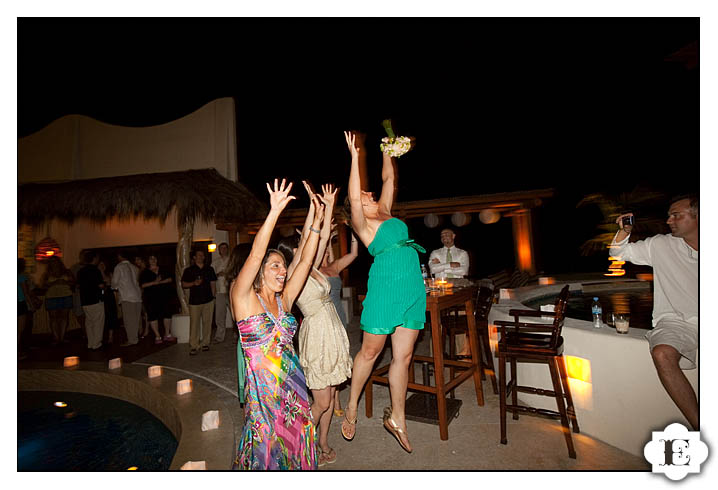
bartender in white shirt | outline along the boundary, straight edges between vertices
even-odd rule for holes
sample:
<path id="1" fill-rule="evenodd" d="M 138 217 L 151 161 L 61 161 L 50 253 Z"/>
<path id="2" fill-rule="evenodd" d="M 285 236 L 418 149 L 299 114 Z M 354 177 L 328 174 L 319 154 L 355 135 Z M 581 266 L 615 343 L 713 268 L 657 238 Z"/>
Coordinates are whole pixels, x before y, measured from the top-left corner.
<path id="1" fill-rule="evenodd" d="M 446 273 L 446 278 L 461 278 L 468 275 L 469 265 L 469 256 L 467 252 L 454 246 L 454 242 L 456 235 L 452 229 L 446 228 L 441 231 L 441 241 L 444 247 L 431 252 L 429 259 L 429 266 L 431 274 L 438 277 L 442 273 Z"/>

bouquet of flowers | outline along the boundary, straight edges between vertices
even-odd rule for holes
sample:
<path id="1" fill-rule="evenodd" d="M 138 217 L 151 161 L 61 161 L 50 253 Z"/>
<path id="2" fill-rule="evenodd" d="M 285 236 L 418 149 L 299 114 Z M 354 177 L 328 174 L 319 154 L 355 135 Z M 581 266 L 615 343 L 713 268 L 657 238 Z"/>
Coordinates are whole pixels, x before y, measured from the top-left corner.
<path id="1" fill-rule="evenodd" d="M 382 143 L 379 145 L 382 152 L 392 157 L 400 157 L 405 154 L 412 148 L 413 138 L 402 136 L 396 137 L 391 126 L 391 120 L 384 120 L 382 123 L 387 133 L 387 137 L 382 138 Z"/>

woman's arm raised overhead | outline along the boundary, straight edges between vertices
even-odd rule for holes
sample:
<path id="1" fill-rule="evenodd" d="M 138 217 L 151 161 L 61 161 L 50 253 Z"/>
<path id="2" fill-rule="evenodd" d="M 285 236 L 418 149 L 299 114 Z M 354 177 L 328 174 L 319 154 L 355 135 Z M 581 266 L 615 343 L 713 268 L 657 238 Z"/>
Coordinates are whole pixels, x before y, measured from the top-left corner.
<path id="1" fill-rule="evenodd" d="M 246 260 L 235 281 L 232 301 L 241 301 L 247 297 L 251 292 L 254 280 L 261 266 L 262 261 L 267 250 L 269 241 L 277 221 L 281 213 L 291 200 L 296 199 L 290 193 L 293 183 L 286 184 L 286 180 L 282 179 L 281 185 L 276 178 L 272 189 L 267 182 L 267 188 L 270 195 L 270 210 L 264 222 L 256 234 L 250 253 Z"/>
<path id="2" fill-rule="evenodd" d="M 294 301 L 301 292 L 308 276 L 316 253 L 319 240 L 319 233 L 311 231 L 301 253 L 300 259 L 295 268 L 293 274 L 286 283 L 282 295 L 282 300 L 284 305 L 285 311 L 291 310 Z M 313 220 L 311 227 L 318 231 L 322 222 L 324 211 L 324 206 L 316 195 L 312 195 L 315 210 Z"/>
<path id="3" fill-rule="evenodd" d="M 311 188 L 311 186 L 308 182 L 303 180 L 302 182 L 309 197 L 310 205 L 305 222 L 300 234 L 300 238 L 296 253 L 294 255 L 293 259 L 290 264 L 287 265 L 287 278 L 291 277 L 301 256 L 302 251 L 310 234 L 310 229 L 314 218 L 315 204 L 313 197 L 314 193 Z"/>
<path id="4" fill-rule="evenodd" d="M 382 165 L 382 191 L 378 202 L 380 212 L 387 215 L 391 215 L 391 209 L 393 205 L 397 183 L 396 174 L 396 159 L 390 156 L 386 153 L 382 153 L 383 164 Z"/>
<path id="5" fill-rule="evenodd" d="M 347 145 L 351 154 L 351 164 L 348 188 L 348 195 L 351 211 L 351 221 L 353 230 L 367 247 L 373 238 L 372 234 L 369 229 L 363 212 L 363 208 L 361 200 L 361 184 L 359 166 L 359 156 L 360 150 L 356 142 L 356 136 L 354 132 L 349 132 L 345 131 L 344 134 Z"/>
<path id="6" fill-rule="evenodd" d="M 327 245 L 331 236 L 332 220 L 332 216 L 336 199 L 338 188 L 334 188 L 333 184 L 322 185 L 323 194 L 319 197 L 325 207 L 324 212 L 323 225 L 320 234 L 320 238 L 314 262 L 314 267 L 318 268 L 321 265 Z"/>

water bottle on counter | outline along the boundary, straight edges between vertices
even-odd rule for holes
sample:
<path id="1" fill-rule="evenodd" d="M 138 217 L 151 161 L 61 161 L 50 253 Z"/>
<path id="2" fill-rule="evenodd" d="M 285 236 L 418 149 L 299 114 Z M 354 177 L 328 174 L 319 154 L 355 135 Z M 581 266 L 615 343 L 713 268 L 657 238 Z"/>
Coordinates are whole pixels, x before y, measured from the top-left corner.
<path id="1" fill-rule="evenodd" d="M 602 308 L 598 297 L 593 297 L 593 301 L 591 306 L 593 326 L 595 328 L 602 328 Z"/>

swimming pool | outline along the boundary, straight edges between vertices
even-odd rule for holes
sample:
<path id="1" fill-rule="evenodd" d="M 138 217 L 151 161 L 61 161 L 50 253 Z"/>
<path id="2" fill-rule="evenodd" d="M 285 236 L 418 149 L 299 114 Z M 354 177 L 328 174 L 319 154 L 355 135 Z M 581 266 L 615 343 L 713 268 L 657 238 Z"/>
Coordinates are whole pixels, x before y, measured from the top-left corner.
<path id="1" fill-rule="evenodd" d="M 168 469 L 178 445 L 177 440 L 163 423 L 143 408 L 121 400 L 103 396 L 71 392 L 35 391 L 18 391 L 18 471 L 124 471 L 134 467 L 141 471 L 162 471 Z M 56 406 L 55 402 L 62 402 L 66 406 Z"/>
<path id="2" fill-rule="evenodd" d="M 613 291 L 601 291 L 593 292 L 571 291 L 567 306 L 566 316 L 581 320 L 592 321 L 591 304 L 594 296 L 598 297 L 603 309 L 603 321 L 613 327 L 611 313 L 630 313 L 630 327 L 647 330 L 652 328 L 653 293 L 651 289 L 641 289 L 622 290 L 618 289 Z M 537 309 L 546 304 L 554 304 L 557 294 L 553 294 L 522 301 L 526 306 Z"/>

